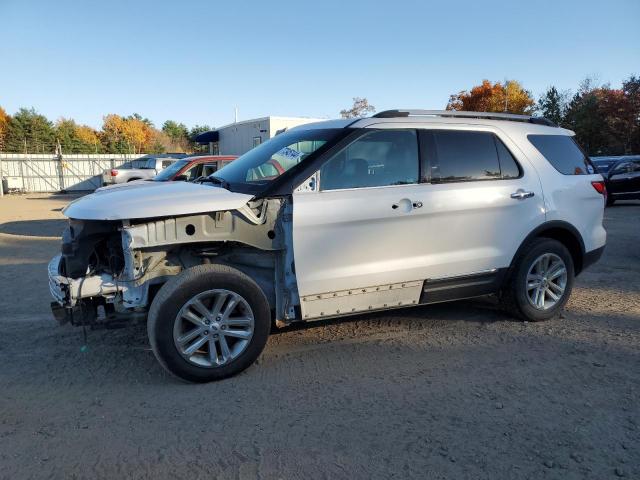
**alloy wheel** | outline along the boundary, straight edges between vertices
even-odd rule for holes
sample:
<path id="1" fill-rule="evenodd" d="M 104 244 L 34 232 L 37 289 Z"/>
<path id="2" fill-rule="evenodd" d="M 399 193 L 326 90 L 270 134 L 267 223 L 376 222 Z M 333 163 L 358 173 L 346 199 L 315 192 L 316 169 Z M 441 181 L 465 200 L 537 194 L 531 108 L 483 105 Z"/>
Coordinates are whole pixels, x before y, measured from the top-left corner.
<path id="1" fill-rule="evenodd" d="M 215 289 L 200 293 L 185 303 L 178 313 L 174 322 L 173 337 L 175 345 L 178 351 L 187 361 L 200 367 L 215 368 L 228 364 L 236 358 L 247 348 L 253 335 L 255 322 L 253 313 L 248 303 L 240 294 L 224 289 Z"/>
<path id="2" fill-rule="evenodd" d="M 552 253 L 546 253 L 541 255 L 533 262 L 528 271 L 526 279 L 526 292 L 529 303 L 535 308 L 539 310 L 547 310 L 552 308 L 562 300 L 566 289 L 568 276 L 567 269 L 565 263 L 560 256 Z"/>

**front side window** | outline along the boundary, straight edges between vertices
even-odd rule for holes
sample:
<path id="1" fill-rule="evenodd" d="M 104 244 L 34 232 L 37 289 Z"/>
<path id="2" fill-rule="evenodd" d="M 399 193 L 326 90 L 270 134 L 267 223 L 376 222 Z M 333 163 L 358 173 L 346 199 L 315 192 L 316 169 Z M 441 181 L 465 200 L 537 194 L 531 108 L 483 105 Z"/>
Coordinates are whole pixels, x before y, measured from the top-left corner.
<path id="1" fill-rule="evenodd" d="M 417 136 L 415 130 L 379 130 L 366 133 L 336 154 L 322 166 L 320 173 L 321 191 L 354 188 L 376 187 L 417 183 L 419 166 L 418 156 Z"/>
<path id="2" fill-rule="evenodd" d="M 589 159 L 579 147 L 572 137 L 564 135 L 536 135 L 530 134 L 528 139 L 556 170 L 565 175 L 585 175 L 595 173 L 595 169 L 591 164 Z"/>

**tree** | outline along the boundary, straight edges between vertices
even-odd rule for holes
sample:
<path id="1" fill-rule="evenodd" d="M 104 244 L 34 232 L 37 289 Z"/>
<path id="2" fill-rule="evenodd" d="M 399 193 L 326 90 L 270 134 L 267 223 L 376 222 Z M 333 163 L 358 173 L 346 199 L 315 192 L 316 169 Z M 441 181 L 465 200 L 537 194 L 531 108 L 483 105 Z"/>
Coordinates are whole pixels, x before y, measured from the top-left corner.
<path id="1" fill-rule="evenodd" d="M 124 120 L 123 127 L 123 136 L 128 145 L 133 148 L 131 153 L 141 153 L 149 150 L 150 145 L 153 135 L 153 129 L 143 120 L 133 117 L 129 117 Z"/>
<path id="2" fill-rule="evenodd" d="M 6 142 L 6 137 L 8 133 L 10 122 L 10 117 L 1 106 L 0 109 L 0 151 L 4 151 Z"/>
<path id="3" fill-rule="evenodd" d="M 558 125 L 562 125 L 564 121 L 567 105 L 568 92 L 560 93 L 555 86 L 551 86 L 547 90 L 538 100 L 538 110 L 541 114 L 544 117 Z"/>
<path id="4" fill-rule="evenodd" d="M 87 149 L 91 148 L 91 152 L 86 153 L 99 153 L 102 149 L 102 145 L 100 141 L 98 133 L 92 128 L 88 126 L 84 125 L 80 125 L 76 127 L 75 134 L 81 144 L 85 145 Z"/>
<path id="5" fill-rule="evenodd" d="M 486 79 L 479 85 L 474 87 L 469 91 L 464 90 L 455 95 L 451 95 L 448 103 L 445 109 L 458 111 L 505 112 L 520 114 L 530 114 L 534 111 L 535 102 L 530 92 L 526 90 L 516 80 L 508 80 L 503 84 L 499 82 L 492 83 Z"/>
<path id="6" fill-rule="evenodd" d="M 169 141 L 168 147 L 173 151 L 186 151 L 189 147 L 189 132 L 187 128 L 183 123 L 179 123 L 171 120 L 164 121 L 162 128 L 162 132 L 168 137 Z"/>
<path id="7" fill-rule="evenodd" d="M 124 120 L 121 116 L 114 114 L 109 114 L 103 117 L 103 124 L 100 135 L 101 140 L 107 152 L 112 153 L 131 153 L 131 147 L 127 142 L 124 136 Z"/>
<path id="8" fill-rule="evenodd" d="M 114 114 L 104 116 L 101 137 L 107 151 L 111 153 L 141 153 L 150 151 L 152 147 L 154 137 L 156 130 L 151 126 L 149 121 L 136 114 L 128 117 L 124 117 Z"/>
<path id="9" fill-rule="evenodd" d="M 100 149 L 100 142 L 95 131 L 86 125 L 78 125 L 75 121 L 70 119 L 60 118 L 55 125 L 55 132 L 56 138 L 60 143 L 63 153 L 97 153 Z"/>
<path id="10" fill-rule="evenodd" d="M 6 150 L 13 152 L 39 153 L 52 152 L 55 150 L 55 137 L 52 123 L 44 116 L 37 113 L 35 109 L 30 109 L 22 108 L 10 119 L 8 131 L 6 137 Z"/>
<path id="11" fill-rule="evenodd" d="M 374 113 L 376 110 L 374 106 L 370 105 L 367 99 L 358 97 L 353 97 L 353 106 L 349 109 L 341 110 L 340 114 L 342 118 L 352 118 L 363 117 L 370 113 Z"/>
<path id="12" fill-rule="evenodd" d="M 204 145 L 201 145 L 195 142 L 195 137 L 200 134 L 209 131 L 213 130 L 213 128 L 207 125 L 195 125 L 190 131 L 189 133 L 190 147 L 192 151 L 197 152 L 206 152 L 208 147 Z"/>
<path id="13" fill-rule="evenodd" d="M 579 90 L 573 97 L 568 105 L 565 117 L 565 125 L 576 132 L 576 138 L 590 155 L 620 155 L 640 152 L 640 100 L 639 96 L 640 88 L 640 79 L 633 76 L 624 82 L 622 89 L 613 89 L 607 84 L 598 86 L 593 79 L 587 79 L 582 82 Z"/>
<path id="14" fill-rule="evenodd" d="M 622 84 L 622 90 L 628 102 L 629 111 L 627 112 L 628 124 L 625 134 L 627 139 L 625 153 L 629 153 L 640 154 L 640 76 L 632 76 Z"/>
<path id="15" fill-rule="evenodd" d="M 133 114 L 127 117 L 125 117 L 125 120 L 137 120 L 143 123 L 149 127 L 154 129 L 154 125 L 153 122 L 149 119 L 145 117 L 143 117 L 139 114 L 137 113 L 133 113 Z"/>
<path id="16" fill-rule="evenodd" d="M 594 89 L 589 88 L 587 89 L 582 89 L 574 95 L 568 105 L 565 118 L 565 125 L 576 133 L 576 139 L 586 151 L 589 155 L 603 154 L 607 153 L 605 132 L 606 124 L 599 108 L 599 99 Z"/>

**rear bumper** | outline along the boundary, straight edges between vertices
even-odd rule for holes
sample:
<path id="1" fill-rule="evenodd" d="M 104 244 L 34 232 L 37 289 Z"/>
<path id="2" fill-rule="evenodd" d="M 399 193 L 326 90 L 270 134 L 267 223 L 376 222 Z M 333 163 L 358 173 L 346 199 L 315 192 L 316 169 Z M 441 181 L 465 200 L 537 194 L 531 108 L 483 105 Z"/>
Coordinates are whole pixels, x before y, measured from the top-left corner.
<path id="1" fill-rule="evenodd" d="M 582 269 L 583 270 L 587 268 L 597 262 L 601 257 L 605 249 L 605 245 L 591 251 L 585 253 L 583 258 L 583 262 Z"/>

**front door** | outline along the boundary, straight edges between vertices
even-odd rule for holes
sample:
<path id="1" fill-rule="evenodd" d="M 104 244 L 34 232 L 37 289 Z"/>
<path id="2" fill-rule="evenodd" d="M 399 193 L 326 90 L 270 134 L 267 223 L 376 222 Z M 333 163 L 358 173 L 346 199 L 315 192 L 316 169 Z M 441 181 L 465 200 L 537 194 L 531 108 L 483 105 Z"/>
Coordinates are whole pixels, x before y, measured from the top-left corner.
<path id="1" fill-rule="evenodd" d="M 536 174 L 526 161 L 516 162 L 509 151 L 493 132 L 389 130 L 374 130 L 365 133 L 322 166 L 317 191 L 293 193 L 293 223 L 294 257 L 303 318 L 313 318 L 418 303 L 423 295 L 423 281 L 471 275 L 508 266 L 520 243 L 533 228 L 544 220 L 543 197 Z"/>

